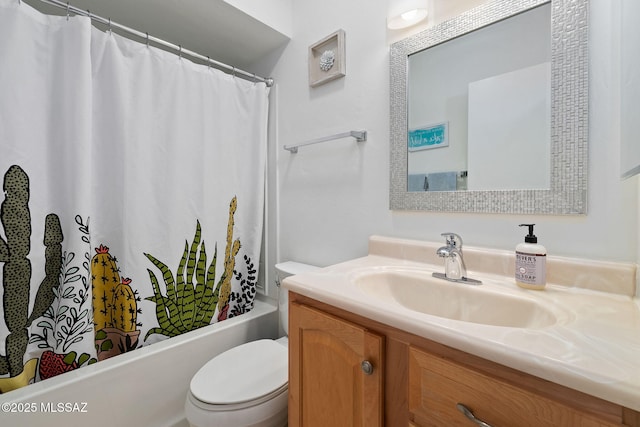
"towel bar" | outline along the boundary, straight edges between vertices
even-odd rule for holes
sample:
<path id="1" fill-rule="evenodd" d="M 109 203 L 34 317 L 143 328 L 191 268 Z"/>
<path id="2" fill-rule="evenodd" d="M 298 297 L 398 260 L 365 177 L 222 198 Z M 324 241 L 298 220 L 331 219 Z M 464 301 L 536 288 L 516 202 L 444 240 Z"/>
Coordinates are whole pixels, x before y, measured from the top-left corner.
<path id="1" fill-rule="evenodd" d="M 292 145 L 286 145 L 282 148 L 296 154 L 298 151 L 298 147 L 329 141 L 349 137 L 355 138 L 357 142 L 363 142 L 367 140 L 367 131 L 350 131 L 316 139 L 298 144 Z"/>

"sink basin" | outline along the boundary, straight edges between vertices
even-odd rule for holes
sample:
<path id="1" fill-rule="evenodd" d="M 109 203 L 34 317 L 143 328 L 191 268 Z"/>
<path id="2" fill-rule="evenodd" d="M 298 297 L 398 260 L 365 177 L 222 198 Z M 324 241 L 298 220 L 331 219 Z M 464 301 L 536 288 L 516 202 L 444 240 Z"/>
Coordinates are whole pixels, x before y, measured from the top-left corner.
<path id="1" fill-rule="evenodd" d="M 432 277 L 431 272 L 420 270 L 394 269 L 361 273 L 354 276 L 352 280 L 356 287 L 365 294 L 389 304 L 396 304 L 413 311 L 443 318 L 486 325 L 520 328 L 542 328 L 555 324 L 557 320 L 553 313 L 538 303 L 534 298 L 506 293 L 504 289 L 500 289 L 495 285 L 486 285 L 476 286 L 448 281 Z"/>

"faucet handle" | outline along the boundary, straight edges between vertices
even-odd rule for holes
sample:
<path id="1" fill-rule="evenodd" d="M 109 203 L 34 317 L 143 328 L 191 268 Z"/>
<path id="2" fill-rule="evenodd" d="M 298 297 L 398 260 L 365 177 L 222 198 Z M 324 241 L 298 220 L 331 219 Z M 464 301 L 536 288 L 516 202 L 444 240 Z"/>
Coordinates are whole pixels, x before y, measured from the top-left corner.
<path id="1" fill-rule="evenodd" d="M 441 236 L 445 237 L 446 241 L 446 244 L 449 246 L 455 247 L 462 250 L 462 246 L 463 242 L 461 236 L 455 233 L 451 232 L 446 232 L 441 234 Z"/>

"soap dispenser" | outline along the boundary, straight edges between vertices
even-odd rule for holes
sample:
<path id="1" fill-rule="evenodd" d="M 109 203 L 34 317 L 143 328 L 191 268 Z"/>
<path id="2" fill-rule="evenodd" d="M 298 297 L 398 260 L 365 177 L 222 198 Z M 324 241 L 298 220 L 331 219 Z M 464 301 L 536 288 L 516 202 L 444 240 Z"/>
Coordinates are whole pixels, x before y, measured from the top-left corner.
<path id="1" fill-rule="evenodd" d="M 528 233 L 525 237 L 525 241 L 516 246 L 515 258 L 515 280 L 517 285 L 523 288 L 538 290 L 544 289 L 546 284 L 546 256 L 547 252 L 545 247 L 537 243 L 537 238 L 534 234 L 534 224 L 520 224 L 519 227 L 528 227 Z"/>

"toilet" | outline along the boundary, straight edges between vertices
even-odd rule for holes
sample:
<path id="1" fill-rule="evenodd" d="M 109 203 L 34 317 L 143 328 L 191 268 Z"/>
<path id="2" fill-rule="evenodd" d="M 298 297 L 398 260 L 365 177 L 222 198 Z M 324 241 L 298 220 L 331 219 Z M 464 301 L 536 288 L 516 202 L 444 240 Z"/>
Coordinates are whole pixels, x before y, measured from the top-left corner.
<path id="1" fill-rule="evenodd" d="M 209 361 L 193 376 L 185 404 L 186 419 L 192 427 L 282 427 L 287 425 L 288 377 L 288 340 L 286 336 L 276 340 L 264 339 L 251 342 L 235 347 L 220 354 Z M 275 265 L 279 293 L 278 299 L 280 323 L 284 331 L 288 334 L 288 292 L 279 285 L 285 277 L 319 269 L 315 266 L 289 261 Z"/>

